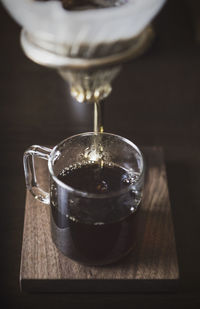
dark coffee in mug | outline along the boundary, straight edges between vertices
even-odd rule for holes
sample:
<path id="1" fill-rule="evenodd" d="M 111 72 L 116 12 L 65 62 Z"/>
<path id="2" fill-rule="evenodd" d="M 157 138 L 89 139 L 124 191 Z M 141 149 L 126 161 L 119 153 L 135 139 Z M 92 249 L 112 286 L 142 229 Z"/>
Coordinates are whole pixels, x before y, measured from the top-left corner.
<path id="1" fill-rule="evenodd" d="M 50 224 L 52 239 L 56 247 L 67 257 L 78 262 L 89 265 L 105 265 L 119 260 L 131 251 L 137 238 L 139 217 L 138 207 L 141 203 L 144 180 L 144 164 L 143 157 L 137 146 L 123 137 L 109 133 L 102 133 L 86 132 L 65 139 L 52 149 L 37 145 L 30 146 L 24 153 L 24 169 L 27 188 L 35 198 L 45 204 L 50 205 Z M 48 193 L 42 189 L 37 181 L 37 174 L 34 161 L 36 157 L 48 161 L 48 169 L 50 178 Z"/>
<path id="2" fill-rule="evenodd" d="M 58 186 L 52 180 L 51 187 L 51 215 L 52 237 L 58 248 L 68 257 L 76 261 L 90 265 L 99 265 L 112 263 L 128 253 L 133 248 L 136 231 L 136 214 L 134 205 L 135 193 L 131 190 L 126 190 L 129 185 L 133 182 L 133 177 L 122 167 L 109 163 L 104 163 L 101 165 L 96 163 L 92 164 L 75 164 L 62 170 L 57 177 L 62 183 L 75 189 L 81 191 L 91 194 L 90 199 L 79 197 L 74 197 L 72 193 L 65 194 L 66 190 L 62 190 L 62 186 Z M 124 193 L 119 196 L 116 193 L 124 189 Z M 111 193 L 110 199 L 105 195 Z M 99 213 L 102 213 L 100 217 Z"/>

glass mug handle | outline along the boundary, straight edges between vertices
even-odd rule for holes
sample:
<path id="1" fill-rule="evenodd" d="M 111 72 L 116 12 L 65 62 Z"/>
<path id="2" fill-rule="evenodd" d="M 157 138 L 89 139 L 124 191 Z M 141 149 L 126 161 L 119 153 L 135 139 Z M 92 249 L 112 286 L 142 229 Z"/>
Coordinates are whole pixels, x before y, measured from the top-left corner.
<path id="1" fill-rule="evenodd" d="M 50 200 L 50 196 L 48 192 L 46 192 L 38 185 L 37 180 L 35 168 L 35 157 L 42 158 L 40 159 L 48 160 L 52 149 L 46 147 L 35 145 L 33 145 L 26 150 L 23 157 L 24 170 L 25 176 L 26 187 L 31 193 L 34 197 L 36 199 L 44 203 L 45 204 L 49 204 Z"/>

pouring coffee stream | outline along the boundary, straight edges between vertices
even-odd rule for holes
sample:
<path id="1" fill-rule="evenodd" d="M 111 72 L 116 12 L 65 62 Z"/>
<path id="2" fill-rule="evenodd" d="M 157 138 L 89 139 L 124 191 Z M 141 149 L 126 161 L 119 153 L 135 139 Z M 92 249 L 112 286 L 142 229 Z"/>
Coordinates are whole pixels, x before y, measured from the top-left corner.
<path id="1" fill-rule="evenodd" d="M 35 62 L 41 65 L 57 69 L 63 78 L 69 83 L 71 95 L 80 103 L 94 103 L 94 132 L 103 132 L 102 102 L 110 93 L 112 89 L 111 84 L 113 80 L 120 71 L 122 63 L 127 60 L 141 55 L 150 45 L 154 36 L 153 30 L 150 24 L 151 20 L 156 14 L 162 6 L 165 0 L 78 0 L 34 0 L 30 1 L 24 0 L 2 0 L 6 8 L 23 27 L 21 34 L 21 45 L 26 55 Z"/>
<path id="2" fill-rule="evenodd" d="M 150 45 L 154 36 L 153 30 L 150 24 L 151 20 L 155 16 L 162 6 L 165 0 L 77 0 L 18 0 L 14 1 L 10 0 L 2 0 L 6 8 L 23 27 L 21 34 L 21 45 L 26 55 L 32 60 L 38 64 L 57 69 L 60 75 L 69 83 L 71 95 L 81 104 L 90 103 L 94 104 L 94 127 L 95 137 L 104 131 L 103 114 L 103 109 L 104 101 L 111 92 L 112 88 L 111 84 L 120 71 L 123 62 L 143 54 Z M 101 143 L 95 139 L 94 145 Z"/>

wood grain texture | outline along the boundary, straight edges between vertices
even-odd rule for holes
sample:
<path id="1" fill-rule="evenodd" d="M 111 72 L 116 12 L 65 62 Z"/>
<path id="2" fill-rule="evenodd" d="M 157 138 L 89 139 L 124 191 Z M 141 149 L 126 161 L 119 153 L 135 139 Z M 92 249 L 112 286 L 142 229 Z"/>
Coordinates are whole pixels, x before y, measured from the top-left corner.
<path id="1" fill-rule="evenodd" d="M 153 291 L 168 290 L 175 287 L 178 282 L 179 274 L 175 242 L 168 191 L 165 167 L 161 148 L 144 148 L 143 151 L 146 162 L 146 177 L 144 195 L 142 205 L 138 214 L 138 234 L 136 243 L 133 251 L 125 258 L 117 263 L 108 266 L 94 267 L 82 265 L 71 260 L 58 251 L 51 239 L 49 216 L 50 208 L 37 201 L 27 192 L 22 250 L 21 259 L 20 277 L 21 289 L 27 291 L 52 292 L 104 292 L 119 291 L 123 292 L 130 291 Z M 41 160 L 38 162 L 37 173 L 39 173 L 41 186 L 47 182 L 48 178 L 46 168 Z"/>

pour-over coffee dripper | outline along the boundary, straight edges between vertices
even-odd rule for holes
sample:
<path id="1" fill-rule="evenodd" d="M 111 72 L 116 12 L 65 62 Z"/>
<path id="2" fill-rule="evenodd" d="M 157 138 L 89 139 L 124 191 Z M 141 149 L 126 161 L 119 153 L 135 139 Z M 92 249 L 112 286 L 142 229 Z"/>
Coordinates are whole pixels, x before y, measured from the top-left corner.
<path id="1" fill-rule="evenodd" d="M 109 95 L 111 91 L 111 82 L 120 70 L 121 63 L 131 57 L 135 57 L 144 52 L 151 42 L 153 35 L 153 31 L 150 25 L 150 22 L 163 5 L 166 0 L 91 0 L 87 1 L 71 0 L 2 0 L 6 8 L 15 19 L 23 28 L 21 34 L 21 44 L 26 55 L 36 63 L 49 67 L 57 69 L 64 79 L 69 82 L 72 96 L 79 102 L 98 102 Z"/>

